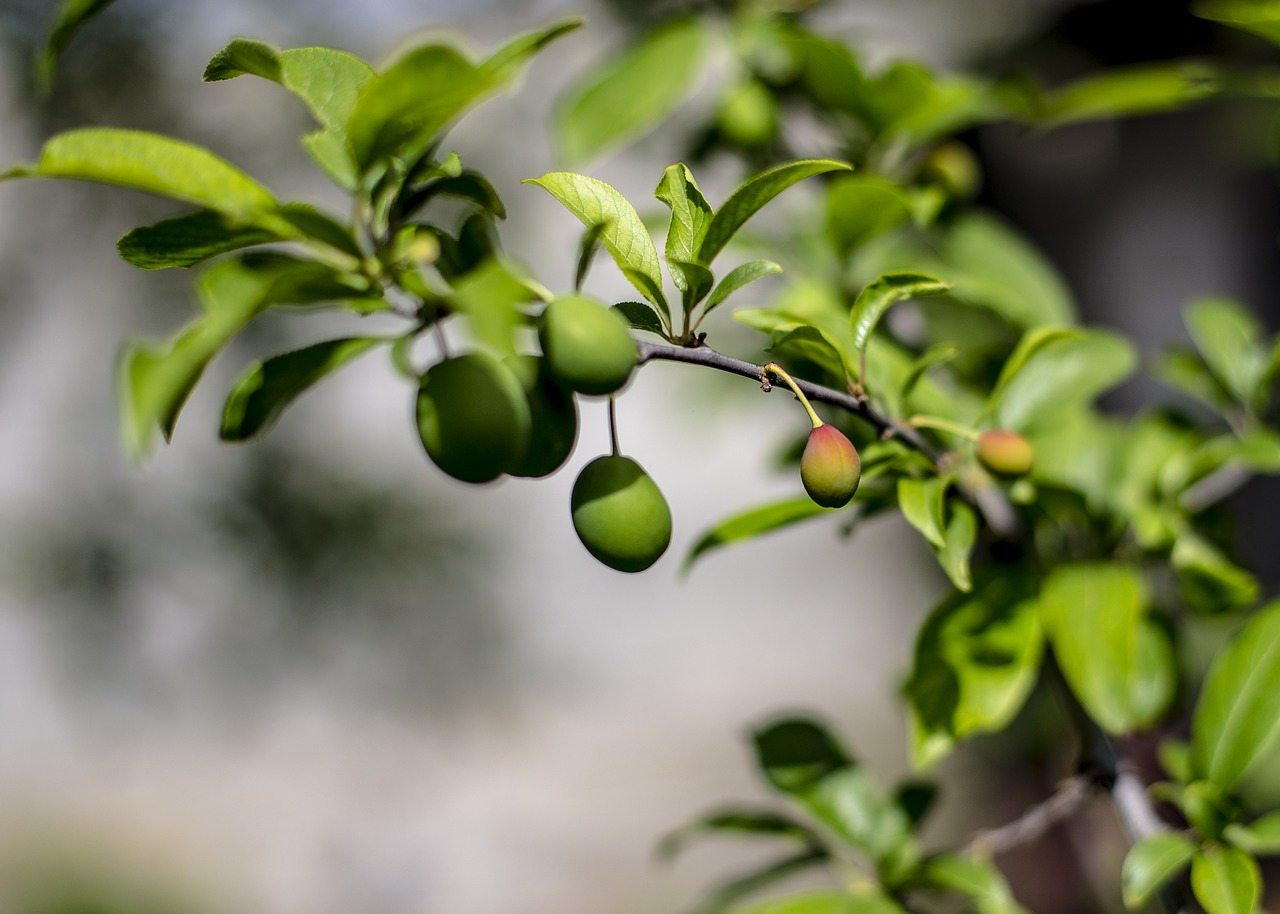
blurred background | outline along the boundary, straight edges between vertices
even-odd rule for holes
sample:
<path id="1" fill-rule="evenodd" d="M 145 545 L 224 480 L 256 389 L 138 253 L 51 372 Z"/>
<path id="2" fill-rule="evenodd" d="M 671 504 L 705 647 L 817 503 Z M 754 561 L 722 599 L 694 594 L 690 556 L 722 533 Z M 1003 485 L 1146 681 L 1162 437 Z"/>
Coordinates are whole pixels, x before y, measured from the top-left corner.
<path id="1" fill-rule="evenodd" d="M 261 443 L 235 448 L 216 441 L 220 394 L 250 358 L 306 341 L 286 315 L 266 317 L 216 364 L 185 410 L 174 441 L 142 469 L 125 461 L 117 438 L 114 361 L 127 338 L 170 334 L 194 313 L 189 272 L 139 272 L 116 258 L 114 240 L 127 229 L 172 214 L 171 205 L 124 191 L 52 181 L 0 185 L 0 913 L 233 912 L 240 914 L 686 912 L 709 886 L 752 859 L 751 847 L 697 847 L 671 866 L 653 862 L 655 840 L 693 815 L 726 800 L 761 798 L 742 739 L 748 727 L 779 711 L 804 708 L 828 717 L 887 787 L 908 774 L 899 687 L 908 670 L 914 628 L 948 586 L 919 537 L 896 520 L 875 521 L 850 538 L 823 521 L 716 554 L 682 578 L 680 562 L 699 533 L 730 512 L 800 490 L 773 457 L 803 423 L 799 410 L 743 381 L 670 364 L 647 367 L 620 402 L 622 445 L 665 489 L 677 523 L 670 553 L 648 574 L 624 578 L 581 550 L 568 519 L 569 488 L 579 468 L 608 447 L 603 407 L 588 403 L 575 457 L 552 479 L 464 487 L 429 466 L 411 424 L 412 392 L 384 361 L 370 358 L 305 397 Z M 33 159 L 46 136 L 74 125 L 109 124 L 157 130 L 209 145 L 287 198 L 343 206 L 295 143 L 307 116 L 286 93 L 251 79 L 203 85 L 203 64 L 237 34 L 291 47 L 326 43 L 379 62 L 415 29 L 447 29 L 481 50 L 563 14 L 585 14 L 589 24 L 535 62 L 523 86 L 485 105 L 450 134 L 449 146 L 493 178 L 509 209 L 503 243 L 553 289 L 571 285 L 579 226 L 545 194 L 518 181 L 559 167 L 545 126 L 558 94 L 670 3 L 464 0 L 120 0 L 72 42 L 50 97 L 34 92 L 30 62 L 54 15 L 52 0 L 5 0 L 0 8 L 0 165 Z M 1029 232 L 1063 270 L 1086 317 L 1133 333 L 1146 353 L 1182 336 L 1179 308 L 1202 291 L 1238 294 L 1275 328 L 1275 177 L 1203 113 L 1191 113 L 1033 135 L 1000 127 L 969 137 L 987 169 L 982 199 Z M 1034 65 L 1050 79 L 1085 65 L 1200 53 L 1217 34 L 1176 3 L 997 0 L 831 0 L 818 16 L 877 62 L 910 53 L 942 66 Z M 941 844 L 1012 817 L 1054 785 L 1002 767 L 1008 739 L 1036 745 L 1026 726 L 1003 740 L 981 740 L 947 763 L 935 839 Z M 660 132 L 587 167 L 635 200 L 649 199 L 661 165 L 679 158 L 687 140 L 680 117 Z M 1060 879 L 1032 868 L 1014 880 L 1021 899 L 1036 912 L 1113 909 L 1105 875 L 1063 869 Z M 1047 845 L 1119 840 L 1102 807 Z M 711 161 L 697 172 L 710 200 L 721 201 L 742 176 L 732 163 Z M 774 204 L 779 223 L 812 219 L 820 204 L 801 187 Z M 756 343 L 723 317 L 712 331 L 745 358 Z M 588 286 L 603 297 L 629 297 L 605 261 Z M 1142 32 L 1115 34 L 1116 5 L 1146 10 Z M 1153 393 L 1138 385 L 1115 402 L 1130 407 Z M 1244 522 L 1267 525 L 1259 507 Z"/>

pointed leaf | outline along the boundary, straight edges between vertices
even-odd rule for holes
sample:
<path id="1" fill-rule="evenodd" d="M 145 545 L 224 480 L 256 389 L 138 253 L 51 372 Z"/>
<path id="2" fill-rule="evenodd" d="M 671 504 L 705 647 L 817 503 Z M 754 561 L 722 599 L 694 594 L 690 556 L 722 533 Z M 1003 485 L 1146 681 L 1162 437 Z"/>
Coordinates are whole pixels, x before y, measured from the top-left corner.
<path id="1" fill-rule="evenodd" d="M 699 302 L 708 295 L 714 283 L 714 276 L 710 270 L 698 264 L 675 260 L 668 260 L 668 270 L 678 288 L 682 289 L 683 310 L 686 315 L 690 314 Z"/>
<path id="2" fill-rule="evenodd" d="M 1140 909 L 1169 882 L 1189 866 L 1196 851 L 1196 845 L 1182 833 L 1172 832 L 1158 832 L 1142 839 L 1129 850 L 1125 858 L 1122 871 L 1122 885 L 1124 904 L 1131 909 Z"/>
<path id="3" fill-rule="evenodd" d="M 778 898 L 742 909 L 741 914 L 905 914 L 905 909 L 896 902 L 879 892 L 856 894 L 828 890 L 824 891 L 813 891 Z M 708 914 L 703 909 L 697 914 Z"/>
<path id="4" fill-rule="evenodd" d="M 530 60 L 556 39 L 581 27 L 584 21 L 575 17 L 569 17 L 544 28 L 523 34 L 511 40 L 485 60 L 481 67 L 490 74 L 496 83 L 505 83 L 517 78 Z"/>
<path id="5" fill-rule="evenodd" d="M 751 539 L 770 532 L 790 526 L 823 514 L 825 509 L 806 497 L 784 500 L 753 508 L 725 519 L 701 536 L 691 549 L 685 561 L 684 570 L 686 573 L 698 559 L 710 552 L 733 543 Z"/>
<path id="6" fill-rule="evenodd" d="M 827 231 L 841 257 L 845 257 L 878 236 L 909 221 L 912 213 L 909 201 L 903 188 L 877 176 L 866 174 L 841 175 L 831 181 L 827 194 Z"/>
<path id="7" fill-rule="evenodd" d="M 931 888 L 957 893 L 972 900 L 977 914 L 1027 914 L 1016 902 L 1006 880 L 992 861 L 973 856 L 954 854 L 941 854 L 928 859 L 912 882 Z"/>
<path id="8" fill-rule="evenodd" d="M 1047 94 L 1043 103 L 1043 118 L 1048 128 L 1087 120 L 1106 119 L 1172 110 L 1209 97 L 1219 91 L 1220 76 L 1216 69 L 1200 62 L 1176 62 L 1111 68 L 1098 75 L 1082 79 Z"/>
<path id="9" fill-rule="evenodd" d="M 1192 726 L 1192 758 L 1196 773 L 1229 792 L 1253 765 L 1270 753 L 1280 736 L 1280 601 L 1272 601 L 1255 615 L 1239 634 L 1220 652 L 1210 668 L 1195 711 Z"/>
<path id="10" fill-rule="evenodd" d="M 885 274 L 867 284 L 859 294 L 851 310 L 851 325 L 855 346 L 861 350 L 865 350 L 873 330 L 882 316 L 892 304 L 907 299 L 946 292 L 951 288 L 950 284 L 924 274 L 905 272 Z"/>
<path id="11" fill-rule="evenodd" d="M 608 148 L 620 145 L 647 133 L 693 93 L 703 61 L 703 25 L 693 18 L 675 22 L 653 31 L 620 55 L 614 55 L 602 68 L 579 79 L 576 90 L 564 100 L 556 115 L 556 132 L 561 157 L 568 165 L 577 165 L 596 156 Z"/>
<path id="12" fill-rule="evenodd" d="M 274 82 L 281 82 L 282 70 L 279 50 L 266 42 L 243 38 L 236 38 L 215 54 L 206 66 L 202 79 L 207 82 L 221 81 L 247 74 L 256 75 Z"/>
<path id="13" fill-rule="evenodd" d="M 665 338 L 666 332 L 658 315 L 649 304 L 639 302 L 628 301 L 614 304 L 612 308 L 620 313 L 632 328 L 650 332 Z"/>
<path id="14" fill-rule="evenodd" d="M 897 487 L 899 506 L 906 520 L 920 532 L 931 545 L 941 548 L 945 545 L 945 495 L 952 482 L 951 477 L 934 477 L 923 479 L 900 477 Z"/>
<path id="15" fill-rule="evenodd" d="M 713 218 L 698 250 L 697 261 L 708 265 L 752 215 L 783 191 L 806 178 L 838 170 L 849 170 L 851 166 L 843 162 L 825 159 L 795 161 L 776 166 L 753 176 L 733 192 Z"/>
<path id="16" fill-rule="evenodd" d="M 1274 811 L 1260 817 L 1247 825 L 1234 823 L 1227 825 L 1223 835 L 1233 845 L 1252 854 L 1272 856 L 1280 854 L 1280 811 Z"/>
<path id="17" fill-rule="evenodd" d="M 816 847 L 821 845 L 818 837 L 811 829 L 791 818 L 771 811 L 761 811 L 746 809 L 726 809 L 713 812 L 700 817 L 663 837 L 656 850 L 657 857 L 670 860 L 693 840 L 713 835 L 738 835 L 788 839 Z"/>
<path id="18" fill-rule="evenodd" d="M 1187 307 L 1185 317 L 1187 327 L 1201 355 L 1217 379 L 1232 395 L 1239 404 L 1250 404 L 1258 392 L 1258 386 L 1267 368 L 1268 354 L 1262 343 L 1263 330 L 1254 316 L 1236 302 L 1223 298 L 1202 298 Z"/>
<path id="19" fill-rule="evenodd" d="M 1280 5 L 1272 0 L 1203 0 L 1192 8 L 1195 15 L 1223 23 L 1255 34 L 1274 44 L 1280 45 Z"/>
<path id="20" fill-rule="evenodd" d="M 803 325 L 775 332 L 768 351 L 777 355 L 786 355 L 803 358 L 813 362 L 834 377 L 845 379 L 852 375 L 850 369 L 831 337 L 817 327 Z"/>
<path id="21" fill-rule="evenodd" d="M 1257 863 L 1252 856 L 1238 849 L 1220 845 L 1211 845 L 1198 852 L 1192 860 L 1191 884 L 1194 895 L 1208 914 L 1253 914 L 1261 897 L 1261 878 Z"/>
<path id="22" fill-rule="evenodd" d="M 742 876 L 733 879 L 719 886 L 695 909 L 694 914 L 720 914 L 729 910 L 740 910 L 736 904 L 742 899 L 785 879 L 795 873 L 825 862 L 829 856 L 824 850 L 811 849 L 763 864 Z M 810 896 L 806 896 L 802 907 L 794 908 L 783 905 L 774 910 L 778 902 L 767 902 L 761 906 L 754 906 L 742 910 L 742 914 L 769 911 L 773 914 L 783 914 L 788 911 L 798 914 L 862 914 L 854 910 L 842 908 L 827 908 L 819 904 L 815 906 Z"/>
<path id="23" fill-rule="evenodd" d="M 526 179 L 524 183 L 531 183 L 542 187 L 558 200 L 587 227 L 602 226 L 600 238 L 615 261 L 641 293 L 669 316 L 665 301 L 661 294 L 662 279 L 656 246 L 643 222 L 629 202 L 614 188 L 602 181 L 585 176 L 566 172 L 553 172 L 536 179 Z"/>
<path id="24" fill-rule="evenodd" d="M 231 225 L 218 213 L 206 209 L 129 231 L 118 240 L 117 247 L 121 257 L 132 265 L 149 270 L 177 267 L 189 267 L 215 256 L 247 247 L 279 240 L 279 235 L 266 229 Z"/>
<path id="25" fill-rule="evenodd" d="M 976 515 L 964 502 L 956 502 L 952 509 L 952 514 L 947 526 L 943 545 L 934 549 L 939 562 L 955 587 L 960 591 L 967 592 L 973 588 L 970 573 L 970 555 L 976 541 L 978 526 Z"/>
<path id="26" fill-rule="evenodd" d="M 1217 547 L 1191 530 L 1185 530 L 1178 536 L 1169 559 L 1183 586 L 1184 595 L 1190 604 L 1210 612 L 1228 612 L 1246 607 L 1254 603 L 1259 593 L 1259 583 L 1256 578 L 1229 560 Z"/>
<path id="27" fill-rule="evenodd" d="M 1176 684 L 1174 657 L 1167 635 L 1148 618 L 1149 594 L 1140 572 L 1131 566 L 1115 564 L 1060 565 L 1048 578 L 1041 592 L 1040 611 L 1045 630 L 1066 680 L 1088 715 L 1110 734 L 1121 735 L 1156 723 L 1172 699 Z"/>
<path id="28" fill-rule="evenodd" d="M 54 136 L 46 144 L 36 165 L 19 167 L 0 175 L 0 179 L 14 177 L 49 177 L 78 179 L 118 185 L 202 206 L 241 222 L 251 222 L 254 216 L 277 205 L 271 194 L 253 179 L 204 148 L 160 135 L 133 130 L 94 127 L 75 130 Z"/>
<path id="29" fill-rule="evenodd" d="M 723 277 L 713 290 L 708 298 L 703 312 L 704 316 L 709 313 L 736 291 L 764 276 L 782 272 L 782 267 L 772 261 L 764 260 L 754 260 L 736 267 Z"/>
<path id="30" fill-rule="evenodd" d="M 609 223 L 605 222 L 588 226 L 581 239 L 574 287 L 576 291 L 581 291 L 588 272 L 600 245 L 601 235 Z"/>
<path id="31" fill-rule="evenodd" d="M 691 172 L 683 163 L 667 167 L 654 195 L 671 209 L 671 218 L 666 240 L 665 253 L 669 266 L 675 262 L 699 264 L 698 251 L 712 219 L 712 210 L 699 190 Z M 687 287 L 683 272 L 672 269 L 672 278 L 682 293 Z"/>
<path id="32" fill-rule="evenodd" d="M 47 89 L 52 83 L 57 60 L 68 43 L 79 29 L 89 20 L 107 8 L 114 0 L 63 0 L 59 6 L 56 19 L 49 34 L 43 53 L 37 62 L 37 81 Z"/>
<path id="33" fill-rule="evenodd" d="M 234 385 L 224 407 L 219 436 L 225 441 L 244 441 L 267 430 L 296 398 L 326 376 L 375 346 L 389 342 L 383 338 L 357 337 L 331 340 L 277 356 L 251 366 Z"/>

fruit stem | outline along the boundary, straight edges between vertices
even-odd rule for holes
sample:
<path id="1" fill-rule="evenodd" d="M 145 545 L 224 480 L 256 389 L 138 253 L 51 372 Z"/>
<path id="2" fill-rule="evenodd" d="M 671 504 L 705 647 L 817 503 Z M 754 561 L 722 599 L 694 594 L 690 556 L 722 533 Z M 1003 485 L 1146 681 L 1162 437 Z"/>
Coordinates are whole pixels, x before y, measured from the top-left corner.
<path id="1" fill-rule="evenodd" d="M 970 441 L 976 441 L 980 435 L 977 430 L 943 418 L 923 415 L 915 415 L 908 420 L 910 425 L 914 428 L 930 428 L 956 435 Z"/>
<path id="2" fill-rule="evenodd" d="M 620 456 L 620 449 L 618 437 L 616 415 L 616 400 L 614 394 L 608 395 L 608 415 L 611 449 L 612 456 Z"/>
<path id="3" fill-rule="evenodd" d="M 777 364 L 772 362 L 764 365 L 763 372 L 766 376 L 772 374 L 776 376 L 789 386 L 806 411 L 815 429 L 824 425 L 823 421 L 819 418 L 808 400 L 791 376 Z"/>
<path id="4" fill-rule="evenodd" d="M 449 351 L 448 342 L 441 322 L 438 318 L 432 326 L 436 337 L 441 357 L 444 358 L 449 358 Z"/>

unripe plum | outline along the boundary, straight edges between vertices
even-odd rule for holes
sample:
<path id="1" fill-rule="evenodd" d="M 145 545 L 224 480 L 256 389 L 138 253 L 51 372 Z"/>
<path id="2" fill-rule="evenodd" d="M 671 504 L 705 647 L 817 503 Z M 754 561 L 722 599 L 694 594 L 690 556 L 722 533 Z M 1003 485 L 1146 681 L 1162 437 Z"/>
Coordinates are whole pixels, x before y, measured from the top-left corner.
<path id="1" fill-rule="evenodd" d="M 472 483 L 483 483 L 498 477 L 524 458 L 530 443 L 531 431 L 530 411 L 524 390 L 514 374 L 494 357 L 484 353 L 473 353 L 443 360 L 430 368 L 422 378 L 417 399 L 417 421 L 420 437 L 429 456 L 441 470 L 457 479 Z"/>
<path id="2" fill-rule="evenodd" d="M 805 490 L 816 504 L 829 508 L 843 507 L 852 499 L 859 485 L 861 466 L 860 458 L 854 445 L 836 428 L 825 424 L 812 429 L 801 458 L 801 477 Z"/>
<path id="3" fill-rule="evenodd" d="M 582 470 L 573 487 L 571 501 L 573 524 L 582 543 L 594 557 L 604 564 L 619 571 L 631 573 L 646 570 L 664 553 L 670 542 L 672 519 L 667 502 L 654 482 L 633 459 L 619 455 L 605 455 L 595 459 Z"/>
<path id="4" fill-rule="evenodd" d="M 1029 441 L 1018 433 L 1004 429 L 990 429 L 981 433 L 977 441 L 977 455 L 980 462 L 989 470 L 999 475 L 1013 477 L 1026 475 L 1032 467 L 1034 458 L 1033 448 Z"/>
<path id="5" fill-rule="evenodd" d="M 578 411 L 572 392 L 565 389 L 548 373 L 544 359 L 531 355 L 521 355 L 504 361 L 505 365 L 512 370 L 524 390 L 531 418 L 531 437 L 525 456 L 507 471 L 510 475 L 522 477 L 544 477 L 560 468 L 573 451 L 578 431 Z"/>
<path id="6" fill-rule="evenodd" d="M 625 319 L 596 299 L 580 294 L 569 294 L 555 299 L 546 306 L 539 320 L 538 335 L 548 368 L 554 377 L 570 390 L 589 395 L 602 395 L 614 392 L 624 385 L 636 364 L 637 350 Z"/>

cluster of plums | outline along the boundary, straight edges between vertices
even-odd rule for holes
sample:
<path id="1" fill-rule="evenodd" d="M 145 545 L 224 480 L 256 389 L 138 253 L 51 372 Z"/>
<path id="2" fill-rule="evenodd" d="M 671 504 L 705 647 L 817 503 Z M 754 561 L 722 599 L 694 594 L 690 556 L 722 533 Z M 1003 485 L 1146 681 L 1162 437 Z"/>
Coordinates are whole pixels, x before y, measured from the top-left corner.
<path id="1" fill-rule="evenodd" d="M 431 460 L 444 472 L 464 482 L 485 483 L 502 476 L 543 477 L 555 471 L 567 461 L 576 443 L 578 418 L 575 395 L 600 396 L 621 389 L 636 365 L 636 349 L 625 320 L 597 300 L 578 293 L 553 299 L 540 316 L 537 331 L 543 355 L 519 355 L 502 361 L 482 351 L 447 358 L 432 366 L 421 379 L 417 399 L 417 422 L 421 440 Z M 571 502 L 573 525 L 584 546 L 601 562 L 620 571 L 639 572 L 653 564 L 668 547 L 671 531 L 671 512 L 660 490 L 635 461 L 618 453 L 599 457 L 587 465 L 574 483 Z"/>

